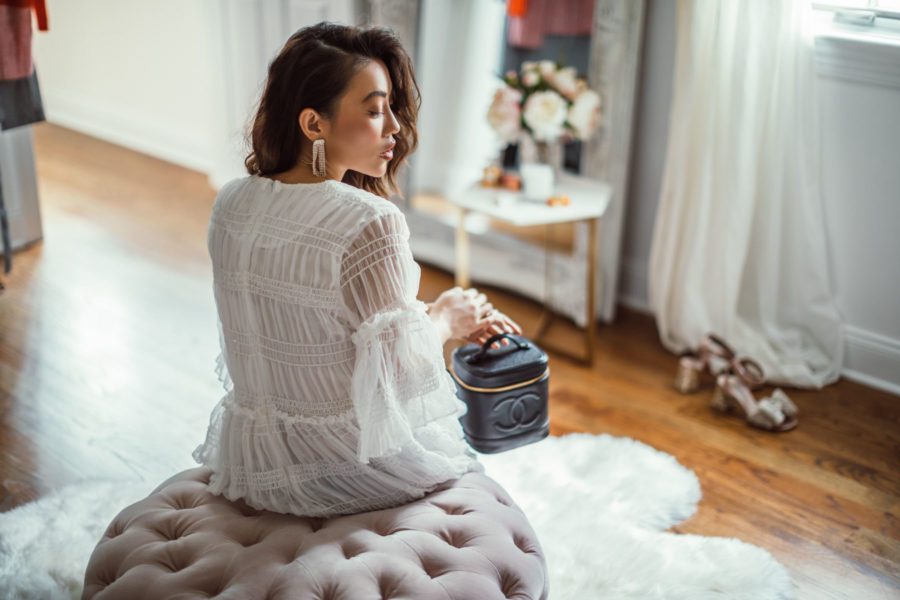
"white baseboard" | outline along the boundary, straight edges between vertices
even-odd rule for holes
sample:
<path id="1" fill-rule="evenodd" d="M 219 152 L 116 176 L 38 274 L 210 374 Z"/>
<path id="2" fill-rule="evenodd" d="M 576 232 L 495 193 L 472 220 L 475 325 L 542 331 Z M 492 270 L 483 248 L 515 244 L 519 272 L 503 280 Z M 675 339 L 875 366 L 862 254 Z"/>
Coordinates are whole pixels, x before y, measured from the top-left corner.
<path id="1" fill-rule="evenodd" d="M 80 96 L 42 87 L 41 91 L 47 117 L 49 121 L 116 144 L 204 173 L 211 173 L 213 166 L 209 142 L 200 135 L 173 127 L 168 123 L 153 122 L 142 114 L 110 105 L 104 106 Z"/>
<path id="2" fill-rule="evenodd" d="M 895 339 L 850 325 L 845 325 L 845 357 L 842 375 L 847 378 L 900 396 L 900 340 Z"/>

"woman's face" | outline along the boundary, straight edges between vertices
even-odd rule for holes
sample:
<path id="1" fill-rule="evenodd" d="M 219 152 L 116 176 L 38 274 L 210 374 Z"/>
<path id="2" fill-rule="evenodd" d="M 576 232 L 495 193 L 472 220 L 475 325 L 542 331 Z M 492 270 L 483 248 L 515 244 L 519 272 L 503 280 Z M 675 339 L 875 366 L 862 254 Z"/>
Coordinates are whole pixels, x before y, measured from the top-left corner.
<path id="1" fill-rule="evenodd" d="M 385 174 L 392 153 L 382 154 L 394 145 L 393 135 L 401 128 L 391 109 L 393 104 L 391 81 L 386 67 L 380 59 L 373 59 L 353 76 L 344 95 L 340 99 L 336 115 L 328 124 L 325 133 L 325 151 L 328 174 L 340 180 L 347 168 L 379 179 Z"/>

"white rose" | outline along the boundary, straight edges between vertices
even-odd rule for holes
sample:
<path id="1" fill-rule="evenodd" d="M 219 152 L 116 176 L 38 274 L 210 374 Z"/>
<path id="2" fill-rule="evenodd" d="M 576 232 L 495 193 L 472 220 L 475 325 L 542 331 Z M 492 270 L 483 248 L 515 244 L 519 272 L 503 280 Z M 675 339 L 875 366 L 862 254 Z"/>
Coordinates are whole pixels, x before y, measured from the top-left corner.
<path id="1" fill-rule="evenodd" d="M 522 84 L 526 87 L 532 87 L 538 84 L 540 77 L 536 71 L 532 70 L 528 70 L 523 73 L 522 78 Z"/>
<path id="2" fill-rule="evenodd" d="M 532 93 L 528 98 L 523 109 L 523 118 L 531 130 L 535 139 L 541 141 L 553 141 L 563 133 L 563 124 L 566 119 L 567 109 L 567 101 L 555 92 L 550 90 Z"/>
<path id="3" fill-rule="evenodd" d="M 575 134 L 578 139 L 585 140 L 589 139 L 599 123 L 601 100 L 599 95 L 594 90 L 586 89 L 577 96 L 568 111 L 567 120 L 570 125 L 575 129 Z"/>
<path id="4" fill-rule="evenodd" d="M 496 90 L 492 103 L 488 111 L 487 119 L 489 123 L 503 141 L 512 141 L 518 137 L 520 127 L 521 105 L 522 95 L 520 91 L 508 86 L 504 86 Z"/>
<path id="5" fill-rule="evenodd" d="M 567 99 L 574 100 L 578 92 L 577 85 L 576 71 L 574 67 L 567 67 L 557 71 L 553 76 L 551 83 L 556 90 Z"/>
<path id="6" fill-rule="evenodd" d="M 552 61 L 547 60 L 543 60 L 538 63 L 538 70 L 544 78 L 551 78 L 556 71 L 556 64 Z"/>
<path id="7" fill-rule="evenodd" d="M 536 70 L 537 68 L 537 63 L 532 61 L 524 61 L 522 64 L 521 69 L 523 72 L 531 70 Z"/>

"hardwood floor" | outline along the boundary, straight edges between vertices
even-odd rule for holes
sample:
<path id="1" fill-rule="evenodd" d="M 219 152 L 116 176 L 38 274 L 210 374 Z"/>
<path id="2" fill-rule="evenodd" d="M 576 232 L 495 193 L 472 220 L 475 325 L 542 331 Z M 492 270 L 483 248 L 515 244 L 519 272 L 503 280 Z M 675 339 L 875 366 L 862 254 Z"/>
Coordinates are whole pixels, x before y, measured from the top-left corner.
<path id="1" fill-rule="evenodd" d="M 5 277 L 0 306 L 0 512 L 11 509 L 69 483 L 98 478 L 149 478 L 193 466 L 189 453 L 202 440 L 209 411 L 221 395 L 213 369 L 217 346 L 210 267 L 205 244 L 206 225 L 215 193 L 200 174 L 49 124 L 34 128 L 45 240 L 14 255 L 13 271 Z M 789 569 L 798 587 L 798 598 L 898 598 L 900 590 L 900 398 L 845 380 L 820 391 L 787 390 L 802 411 L 799 428 L 783 435 L 760 431 L 709 409 L 710 385 L 696 395 L 682 396 L 670 387 L 677 359 L 660 346 L 652 318 L 622 308 L 614 324 L 600 326 L 595 363 L 590 369 L 551 355 L 551 433 L 589 432 L 631 437 L 670 454 L 698 475 L 704 493 L 695 516 L 671 530 L 677 533 L 735 537 L 768 550 Z M 541 309 L 535 302 L 475 283 L 530 333 Z M 448 273 L 424 265 L 420 299 L 430 300 L 453 283 Z M 561 341 L 574 330 L 562 320 L 550 332 Z"/>

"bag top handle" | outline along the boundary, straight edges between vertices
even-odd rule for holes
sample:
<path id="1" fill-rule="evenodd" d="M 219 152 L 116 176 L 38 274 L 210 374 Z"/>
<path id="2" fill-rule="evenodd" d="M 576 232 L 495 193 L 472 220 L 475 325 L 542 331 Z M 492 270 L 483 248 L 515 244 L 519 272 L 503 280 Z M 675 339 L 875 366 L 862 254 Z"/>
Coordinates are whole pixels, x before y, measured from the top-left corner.
<path id="1" fill-rule="evenodd" d="M 484 342 L 481 348 L 476 352 L 466 358 L 467 363 L 472 364 L 483 359 L 487 353 L 491 344 L 503 338 L 507 338 L 514 342 L 517 347 L 515 351 L 528 349 L 530 346 L 527 342 L 523 343 L 511 334 L 503 332 L 494 335 Z"/>

